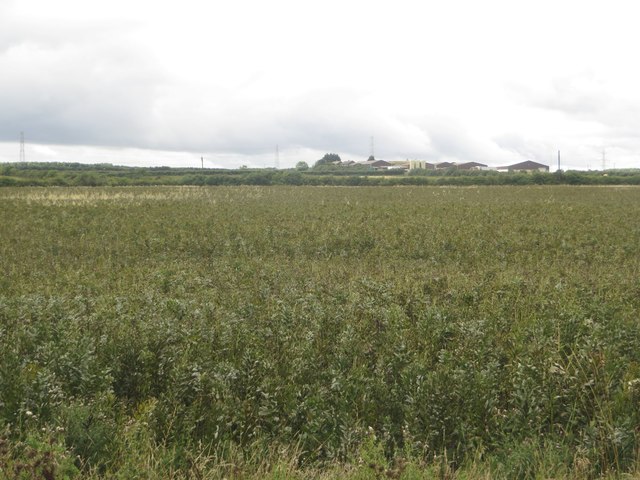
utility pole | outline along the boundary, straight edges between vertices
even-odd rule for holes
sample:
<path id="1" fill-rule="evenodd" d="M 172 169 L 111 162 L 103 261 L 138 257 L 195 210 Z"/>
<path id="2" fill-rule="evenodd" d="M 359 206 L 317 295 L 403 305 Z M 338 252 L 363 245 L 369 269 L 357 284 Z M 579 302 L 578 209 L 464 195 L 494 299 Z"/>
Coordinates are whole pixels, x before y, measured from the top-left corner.
<path id="1" fill-rule="evenodd" d="M 560 150 L 558 150 L 557 166 L 557 170 L 560 171 L 561 169 L 561 163 L 560 154 Z"/>
<path id="2" fill-rule="evenodd" d="M 275 168 L 277 171 L 280 167 L 279 149 L 279 145 L 276 145 L 275 164 Z"/>
<path id="3" fill-rule="evenodd" d="M 203 158 L 201 155 L 201 168 L 204 169 Z"/>
<path id="4" fill-rule="evenodd" d="M 20 132 L 20 159 L 19 161 L 23 163 L 26 162 L 25 147 L 24 136 L 24 132 Z"/>
<path id="5" fill-rule="evenodd" d="M 606 169 L 606 152 L 604 148 L 603 147 L 602 154 L 602 170 L 605 171 Z"/>
<path id="6" fill-rule="evenodd" d="M 372 135 L 370 138 L 370 156 L 371 158 L 375 158 L 374 153 L 374 138 Z"/>

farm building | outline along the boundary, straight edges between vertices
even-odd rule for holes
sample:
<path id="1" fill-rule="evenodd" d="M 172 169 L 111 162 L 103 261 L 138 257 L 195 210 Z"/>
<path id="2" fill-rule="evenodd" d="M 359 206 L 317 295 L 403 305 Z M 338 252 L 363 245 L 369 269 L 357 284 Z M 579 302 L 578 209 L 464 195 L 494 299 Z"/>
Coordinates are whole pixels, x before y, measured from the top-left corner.
<path id="1" fill-rule="evenodd" d="M 457 168 L 463 170 L 488 170 L 489 168 L 487 165 L 476 162 L 465 162 L 467 163 L 463 163 L 457 164 Z"/>
<path id="2" fill-rule="evenodd" d="M 377 170 L 389 168 L 392 164 L 386 161 L 382 160 L 369 160 L 361 164 L 369 166 L 372 168 Z"/>
<path id="3" fill-rule="evenodd" d="M 434 165 L 423 160 L 410 160 L 409 163 L 409 170 L 423 169 L 432 170 L 436 167 Z"/>
<path id="4" fill-rule="evenodd" d="M 519 163 L 513 165 L 498 167 L 497 170 L 503 172 L 549 172 L 549 166 L 532 161 L 527 161 Z"/>
<path id="5" fill-rule="evenodd" d="M 440 170 L 452 168 L 456 168 L 456 164 L 451 162 L 443 162 L 435 164 L 435 168 L 436 170 Z"/>
<path id="6" fill-rule="evenodd" d="M 390 161 L 390 166 L 386 168 L 388 169 L 401 170 L 409 170 L 410 166 L 410 165 L 409 161 Z"/>

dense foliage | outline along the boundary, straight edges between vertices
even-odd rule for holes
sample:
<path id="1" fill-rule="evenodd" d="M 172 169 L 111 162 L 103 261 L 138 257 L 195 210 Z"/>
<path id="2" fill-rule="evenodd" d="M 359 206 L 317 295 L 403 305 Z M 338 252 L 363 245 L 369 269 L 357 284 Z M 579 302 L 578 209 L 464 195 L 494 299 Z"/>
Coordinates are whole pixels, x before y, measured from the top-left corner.
<path id="1" fill-rule="evenodd" d="M 341 163 L 341 159 L 339 155 L 335 153 L 326 153 L 323 157 L 314 164 L 315 167 L 332 164 L 337 164 Z"/>
<path id="2" fill-rule="evenodd" d="M 281 470 L 299 478 L 333 471 L 337 477 L 389 478 L 476 471 L 493 478 L 578 477 L 637 470 L 640 417 L 640 196 L 636 187 L 379 187 L 373 188 L 305 187 L 3 188 L 0 197 L 0 475 L 31 477 L 49 474 L 131 478 L 145 471 L 150 477 L 278 475 Z"/>

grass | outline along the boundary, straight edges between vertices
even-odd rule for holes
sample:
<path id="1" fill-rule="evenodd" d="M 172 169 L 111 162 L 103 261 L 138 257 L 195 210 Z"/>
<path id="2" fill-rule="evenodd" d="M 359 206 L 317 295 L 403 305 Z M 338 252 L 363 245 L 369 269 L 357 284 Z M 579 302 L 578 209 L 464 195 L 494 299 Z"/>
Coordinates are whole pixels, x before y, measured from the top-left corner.
<path id="1" fill-rule="evenodd" d="M 582 478 L 637 474 L 640 415 L 640 195 L 635 187 L 262 187 L 0 188 L 0 366 L 0 473 L 36 475 L 44 465 L 62 478 L 101 476 L 127 478 L 145 472 L 151 478 Z"/>

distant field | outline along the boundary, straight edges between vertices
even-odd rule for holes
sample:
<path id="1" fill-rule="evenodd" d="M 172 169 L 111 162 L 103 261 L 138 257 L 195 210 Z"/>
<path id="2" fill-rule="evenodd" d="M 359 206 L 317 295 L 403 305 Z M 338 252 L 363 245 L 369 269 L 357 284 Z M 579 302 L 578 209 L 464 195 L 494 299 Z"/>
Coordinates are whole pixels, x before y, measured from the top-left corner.
<path id="1" fill-rule="evenodd" d="M 45 467 L 68 475 L 129 477 L 145 470 L 151 478 L 271 476 L 275 478 L 428 478 L 463 472 L 471 478 L 581 477 L 637 471 L 640 440 L 640 188 L 571 186 L 485 187 L 190 187 L 0 188 L 0 474 L 42 474 Z"/>

